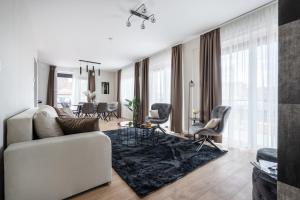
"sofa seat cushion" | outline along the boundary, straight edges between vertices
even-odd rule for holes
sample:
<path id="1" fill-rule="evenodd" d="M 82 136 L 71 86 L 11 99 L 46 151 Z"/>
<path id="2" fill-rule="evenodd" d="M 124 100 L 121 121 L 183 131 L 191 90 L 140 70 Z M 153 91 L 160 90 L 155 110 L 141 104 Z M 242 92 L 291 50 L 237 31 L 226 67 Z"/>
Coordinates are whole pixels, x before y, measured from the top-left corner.
<path id="1" fill-rule="evenodd" d="M 66 135 L 80 133 L 96 131 L 98 131 L 100 130 L 99 125 L 99 119 L 97 118 L 56 118 L 57 121 L 63 131 L 64 134 Z"/>
<path id="2" fill-rule="evenodd" d="M 33 119 L 34 121 L 34 125 L 35 131 L 39 139 L 43 139 L 44 138 L 62 136 L 63 134 L 63 132 L 56 120 L 56 116 L 57 118 L 58 116 L 54 108 L 50 106 L 41 106 L 34 115 Z"/>

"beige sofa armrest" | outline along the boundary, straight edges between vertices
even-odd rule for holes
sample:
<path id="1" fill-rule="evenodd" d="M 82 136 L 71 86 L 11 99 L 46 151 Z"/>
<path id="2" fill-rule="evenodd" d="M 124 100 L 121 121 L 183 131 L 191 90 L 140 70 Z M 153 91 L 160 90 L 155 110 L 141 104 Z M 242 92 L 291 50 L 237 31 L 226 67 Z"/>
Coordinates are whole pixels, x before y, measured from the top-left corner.
<path id="1" fill-rule="evenodd" d="M 8 146 L 4 153 L 5 187 L 5 195 L 7 200 L 21 199 L 26 200 L 42 199 L 47 200 L 62 199 L 84 191 L 97 186 L 111 181 L 111 142 L 109 138 L 101 132 L 98 131 L 94 132 L 84 133 L 44 139 L 12 144 Z"/>

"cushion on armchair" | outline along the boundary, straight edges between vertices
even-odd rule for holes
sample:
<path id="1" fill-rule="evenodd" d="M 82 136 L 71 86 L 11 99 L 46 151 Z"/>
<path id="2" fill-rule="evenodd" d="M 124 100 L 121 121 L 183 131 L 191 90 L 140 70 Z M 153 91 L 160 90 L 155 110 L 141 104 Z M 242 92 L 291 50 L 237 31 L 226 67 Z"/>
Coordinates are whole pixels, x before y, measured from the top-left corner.
<path id="1" fill-rule="evenodd" d="M 205 126 L 204 128 L 211 129 L 212 129 L 216 128 L 219 124 L 221 120 L 220 118 L 213 118 L 209 121 L 208 122 Z"/>
<path id="2" fill-rule="evenodd" d="M 159 115 L 158 110 L 150 110 L 149 113 L 150 113 L 150 117 L 154 119 L 159 119 Z"/>

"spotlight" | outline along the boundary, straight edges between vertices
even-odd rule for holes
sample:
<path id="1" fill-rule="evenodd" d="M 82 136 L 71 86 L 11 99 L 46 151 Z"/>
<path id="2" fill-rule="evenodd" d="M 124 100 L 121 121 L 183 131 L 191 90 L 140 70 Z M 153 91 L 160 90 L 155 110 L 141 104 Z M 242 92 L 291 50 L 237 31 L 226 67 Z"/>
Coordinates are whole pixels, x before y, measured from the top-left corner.
<path id="1" fill-rule="evenodd" d="M 147 10 L 145 6 L 143 6 L 141 10 L 141 11 L 143 14 L 147 13 Z"/>
<path id="2" fill-rule="evenodd" d="M 145 27 L 144 20 L 141 25 L 141 29 L 145 29 Z"/>
<path id="3" fill-rule="evenodd" d="M 126 24 L 127 27 L 130 27 L 131 26 L 131 22 L 128 20 Z"/>
<path id="4" fill-rule="evenodd" d="M 154 16 L 151 17 L 151 22 L 154 23 L 156 22 L 156 20 Z"/>

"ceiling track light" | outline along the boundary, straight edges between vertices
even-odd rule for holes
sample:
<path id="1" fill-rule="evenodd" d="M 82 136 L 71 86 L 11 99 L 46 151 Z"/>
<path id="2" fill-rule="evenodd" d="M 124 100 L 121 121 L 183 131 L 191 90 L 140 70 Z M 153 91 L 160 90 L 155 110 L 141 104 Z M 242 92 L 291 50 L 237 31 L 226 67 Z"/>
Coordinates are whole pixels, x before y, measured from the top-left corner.
<path id="1" fill-rule="evenodd" d="M 82 73 L 82 62 L 85 63 L 86 63 L 86 71 L 88 74 L 89 70 L 89 66 L 87 65 L 92 64 L 93 64 L 92 67 L 92 74 L 94 77 L 95 73 L 95 65 L 101 65 L 101 63 L 97 62 L 88 61 L 84 60 L 78 60 L 80 64 L 80 76 Z M 100 77 L 100 69 L 97 70 L 99 70 L 98 73 Z"/>
<path id="2" fill-rule="evenodd" d="M 144 3 L 142 4 L 138 7 L 138 8 L 134 10 L 130 10 L 130 14 L 131 14 L 128 18 L 126 24 L 127 27 L 131 27 L 131 23 L 130 21 L 131 17 L 135 16 L 140 18 L 143 19 L 141 26 L 141 29 L 145 29 L 145 21 L 150 21 L 151 23 L 155 23 L 156 21 L 156 19 L 154 15 L 155 14 L 147 15 L 146 16 L 147 12 L 148 12 L 146 7 Z"/>

